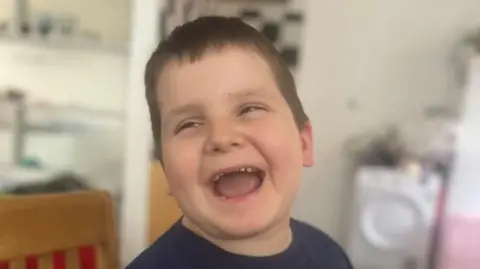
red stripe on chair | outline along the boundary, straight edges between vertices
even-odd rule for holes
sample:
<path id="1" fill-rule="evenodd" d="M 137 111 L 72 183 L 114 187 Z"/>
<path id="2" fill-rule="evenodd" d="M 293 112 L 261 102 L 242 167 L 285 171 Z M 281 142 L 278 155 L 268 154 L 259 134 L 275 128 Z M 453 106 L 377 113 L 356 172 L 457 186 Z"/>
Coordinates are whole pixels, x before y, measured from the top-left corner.
<path id="1" fill-rule="evenodd" d="M 61 251 L 57 251 L 52 254 L 52 257 L 53 269 L 66 269 L 66 259 L 65 252 Z"/>
<path id="2" fill-rule="evenodd" d="M 5 261 L 0 261 L 0 269 L 9 269 L 9 262 Z"/>
<path id="3" fill-rule="evenodd" d="M 96 266 L 96 262 L 95 247 L 93 246 L 85 246 L 79 248 L 79 253 L 80 269 L 97 269 Z"/>
<path id="4" fill-rule="evenodd" d="M 37 269 L 39 268 L 38 263 L 38 258 L 35 256 L 28 256 L 26 259 L 26 265 L 25 263 L 26 269 Z"/>

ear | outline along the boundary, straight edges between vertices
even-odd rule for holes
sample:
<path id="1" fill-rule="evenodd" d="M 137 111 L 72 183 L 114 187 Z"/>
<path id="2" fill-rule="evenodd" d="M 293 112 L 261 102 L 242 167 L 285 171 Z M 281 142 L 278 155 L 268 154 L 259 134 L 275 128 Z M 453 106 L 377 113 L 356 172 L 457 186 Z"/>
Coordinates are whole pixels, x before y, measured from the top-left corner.
<path id="1" fill-rule="evenodd" d="M 304 126 L 300 131 L 300 136 L 302 145 L 303 157 L 303 166 L 306 167 L 310 167 L 314 164 L 313 149 L 312 127 L 310 121 L 307 121 Z"/>

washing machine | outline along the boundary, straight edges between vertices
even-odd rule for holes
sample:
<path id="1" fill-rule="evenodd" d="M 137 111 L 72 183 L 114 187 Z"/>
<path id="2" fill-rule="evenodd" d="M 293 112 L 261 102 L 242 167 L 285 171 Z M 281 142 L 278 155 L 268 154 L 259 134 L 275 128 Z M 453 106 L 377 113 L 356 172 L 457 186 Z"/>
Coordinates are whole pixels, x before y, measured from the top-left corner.
<path id="1" fill-rule="evenodd" d="M 429 252 L 431 248 L 432 234 L 435 223 L 436 205 L 440 190 L 441 182 L 439 176 L 433 175 L 419 177 L 400 170 L 368 167 L 359 168 L 355 177 L 355 190 L 352 214 L 346 249 L 355 269 L 428 269 Z"/>

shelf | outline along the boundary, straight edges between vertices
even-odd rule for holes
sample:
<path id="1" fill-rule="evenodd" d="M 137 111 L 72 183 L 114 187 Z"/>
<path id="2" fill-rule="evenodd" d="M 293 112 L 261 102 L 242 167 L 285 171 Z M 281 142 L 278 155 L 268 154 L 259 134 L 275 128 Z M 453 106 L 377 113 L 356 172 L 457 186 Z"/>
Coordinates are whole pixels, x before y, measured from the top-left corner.
<path id="1" fill-rule="evenodd" d="M 87 129 L 85 125 L 72 123 L 71 124 L 59 123 L 52 123 L 48 124 L 30 124 L 25 128 L 24 132 L 28 133 L 32 133 L 57 134 L 79 134 L 83 132 Z M 12 129 L 12 125 L 8 123 L 0 122 L 0 130 L 7 130 Z"/>
<path id="2" fill-rule="evenodd" d="M 99 126 L 106 124 L 105 122 L 101 123 L 94 123 L 96 122 L 104 120 L 120 125 L 124 123 L 123 113 L 116 111 L 96 109 L 92 108 L 70 105 L 56 105 L 34 104 L 26 104 L 25 109 L 27 116 L 24 132 L 32 133 L 43 133 L 58 134 L 60 133 L 79 134 L 88 130 L 90 126 Z M 0 121 L 0 130 L 9 130 L 15 127 L 13 120 L 8 120 L 3 117 Z M 0 105 L 5 104 L 12 105 L 10 102 L 0 100 Z M 28 116 L 28 113 L 33 113 L 33 119 Z"/>
<path id="3" fill-rule="evenodd" d="M 59 104 L 52 105 L 46 104 L 48 105 L 42 104 L 27 104 L 27 108 L 30 109 L 40 111 L 48 111 L 57 113 L 68 112 L 73 112 L 77 113 L 78 112 L 85 115 L 105 117 L 115 119 L 123 119 L 123 113 L 119 111 L 93 108 L 83 106 L 75 105 L 57 105 Z"/>
<path id="4" fill-rule="evenodd" d="M 85 51 L 94 51 L 110 53 L 123 55 L 127 55 L 128 51 L 127 43 L 112 43 L 76 38 L 69 39 L 61 38 L 49 38 L 45 39 L 38 37 L 17 37 L 9 35 L 0 35 L 0 43 L 21 46 L 53 50 L 62 50 Z"/>
<path id="5" fill-rule="evenodd" d="M 60 172 L 60 170 L 50 170 L 33 168 L 17 167 L 13 166 L 9 164 L 0 164 L 0 182 L 4 188 L 9 186 L 23 184 L 35 183 L 44 182 Z"/>

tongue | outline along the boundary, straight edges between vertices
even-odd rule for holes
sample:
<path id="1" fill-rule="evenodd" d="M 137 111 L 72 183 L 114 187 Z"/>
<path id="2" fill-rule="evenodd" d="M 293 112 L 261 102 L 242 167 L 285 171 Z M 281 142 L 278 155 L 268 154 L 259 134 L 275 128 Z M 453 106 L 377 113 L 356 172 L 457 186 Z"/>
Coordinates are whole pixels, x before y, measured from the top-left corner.
<path id="1" fill-rule="evenodd" d="M 242 197 L 252 193 L 259 188 L 261 184 L 261 180 L 257 175 L 253 173 L 243 172 L 236 172 L 223 175 L 215 184 L 215 190 L 219 195 L 228 199 Z"/>

